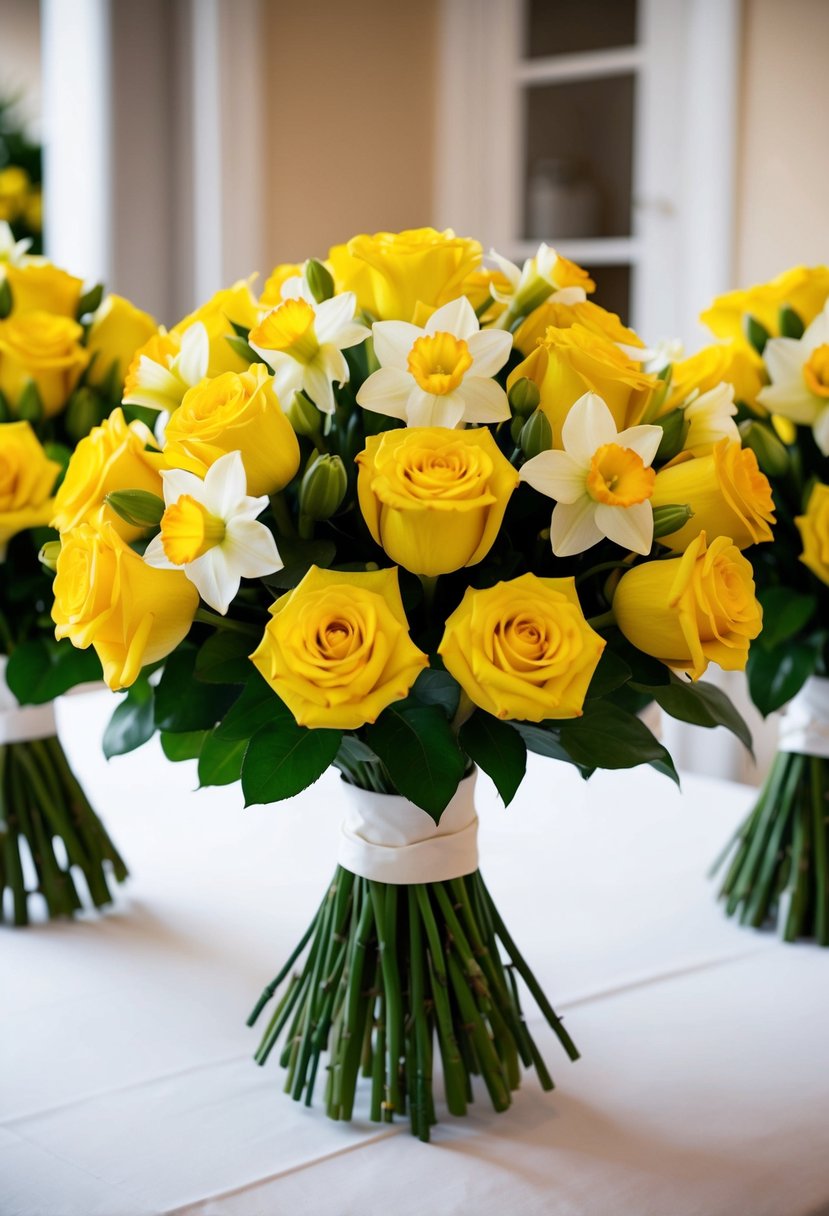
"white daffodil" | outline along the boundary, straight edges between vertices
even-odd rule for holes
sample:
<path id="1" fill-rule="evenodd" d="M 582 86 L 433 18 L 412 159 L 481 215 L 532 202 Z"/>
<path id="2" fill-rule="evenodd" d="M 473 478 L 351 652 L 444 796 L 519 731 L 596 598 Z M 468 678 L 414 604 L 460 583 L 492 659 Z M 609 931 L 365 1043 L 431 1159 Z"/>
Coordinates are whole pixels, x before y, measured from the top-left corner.
<path id="1" fill-rule="evenodd" d="M 551 540 L 554 553 L 562 558 L 579 554 L 606 537 L 628 551 L 649 554 L 653 538 L 653 513 L 650 501 L 656 475 L 650 467 L 662 438 L 662 427 L 641 424 L 619 432 L 609 408 L 597 394 L 585 393 L 572 407 L 562 427 L 563 450 L 545 451 L 525 463 L 519 476 L 536 490 L 556 500 L 551 523 Z"/>
<path id="2" fill-rule="evenodd" d="M 8 221 L 0 221 L 0 265 L 5 264 L 16 266 L 21 266 L 30 260 L 26 255 L 32 244 L 31 238 L 16 240 Z"/>
<path id="3" fill-rule="evenodd" d="M 151 566 L 163 569 L 180 569 L 196 587 L 202 599 L 219 613 L 225 614 L 243 579 L 261 577 L 283 567 L 272 532 L 256 518 L 268 505 L 268 497 L 249 497 L 241 453 L 233 451 L 219 458 L 208 470 L 203 480 L 194 474 L 180 470 L 162 470 L 165 507 L 160 532 L 147 546 L 143 559 Z"/>
<path id="4" fill-rule="evenodd" d="M 723 381 L 709 391 L 695 396 L 684 406 L 684 416 L 689 425 L 683 448 L 697 456 L 709 453 L 715 444 L 726 438 L 733 442 L 741 443 L 740 433 L 733 417 L 738 413 L 734 401 L 734 386 Z"/>
<path id="5" fill-rule="evenodd" d="M 800 339 L 774 338 L 768 340 L 763 353 L 771 384 L 761 389 L 756 399 L 772 413 L 781 415 L 797 424 L 812 427 L 816 444 L 825 457 L 829 454 L 829 302 L 824 309 L 807 328 Z"/>
<path id="6" fill-rule="evenodd" d="M 375 354 L 382 367 L 367 378 L 357 395 L 357 401 L 363 408 L 404 420 L 410 426 L 435 426 L 454 428 L 463 423 L 496 423 L 510 418 L 510 410 L 506 393 L 492 378 L 506 363 L 512 346 L 512 335 L 496 329 L 482 329 L 468 298 L 462 297 L 436 309 L 423 329 L 405 321 L 376 321 L 372 328 Z"/>
<path id="7" fill-rule="evenodd" d="M 356 299 L 354 293 L 346 292 L 317 304 L 304 280 L 297 277 L 283 285 L 283 297 L 286 289 L 300 293 L 287 297 L 249 333 L 249 344 L 273 370 L 275 391 L 287 406 L 296 392 L 303 390 L 323 413 L 333 414 L 335 406 L 333 383 L 344 385 L 349 379 L 348 365 L 342 351 L 361 343 L 370 336 L 369 328 L 355 321 Z"/>
<path id="8" fill-rule="evenodd" d="M 529 313 L 547 300 L 566 305 L 581 303 L 587 299 L 587 290 L 595 287 L 587 273 L 571 261 L 563 257 L 552 247 L 542 242 L 535 256 L 525 260 L 522 269 L 491 248 L 489 255 L 510 284 L 510 291 L 503 291 L 490 283 L 490 291 L 495 300 L 508 306 L 496 323 L 500 328 L 509 329 L 514 320 Z"/>
<path id="9" fill-rule="evenodd" d="M 171 413 L 180 405 L 185 393 L 207 375 L 210 354 L 208 333 L 203 322 L 194 322 L 179 338 L 163 333 L 151 339 L 145 353 L 141 353 L 130 367 L 126 379 L 123 404 L 137 405 Z"/>

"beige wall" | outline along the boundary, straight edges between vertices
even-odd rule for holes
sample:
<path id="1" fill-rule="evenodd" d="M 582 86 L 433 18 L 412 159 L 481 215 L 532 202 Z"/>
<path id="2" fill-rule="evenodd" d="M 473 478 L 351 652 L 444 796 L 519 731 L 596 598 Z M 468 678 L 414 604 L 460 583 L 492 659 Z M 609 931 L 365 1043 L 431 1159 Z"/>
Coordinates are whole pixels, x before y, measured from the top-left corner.
<path id="1" fill-rule="evenodd" d="M 827 93 L 826 59 L 829 48 L 829 0 L 743 0 L 743 64 L 739 142 L 735 283 L 750 283 L 770 277 L 792 264 L 829 262 L 829 159 L 825 153 L 829 97 Z"/>
<path id="2" fill-rule="evenodd" d="M 40 23 L 38 0 L 0 0 L 0 96 L 20 95 L 20 112 L 31 134 L 39 134 L 41 99 Z"/>
<path id="3" fill-rule="evenodd" d="M 437 0 L 418 0 L 417 5 L 387 0 L 319 0 L 301 5 L 265 0 L 266 159 L 265 238 L 266 266 L 325 254 L 329 246 L 359 232 L 417 226 L 432 221 L 433 180 L 434 92 L 437 51 Z"/>

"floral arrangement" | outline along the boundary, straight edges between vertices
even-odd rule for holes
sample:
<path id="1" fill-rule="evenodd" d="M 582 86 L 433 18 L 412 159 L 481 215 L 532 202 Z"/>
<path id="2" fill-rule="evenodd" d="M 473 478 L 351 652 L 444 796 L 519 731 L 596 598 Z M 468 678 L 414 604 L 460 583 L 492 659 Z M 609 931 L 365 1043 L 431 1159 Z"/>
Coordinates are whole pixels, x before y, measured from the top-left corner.
<path id="1" fill-rule="evenodd" d="M 256 1059 L 263 1064 L 278 1042 L 292 1096 L 311 1102 L 321 1058 L 327 1050 L 326 1110 L 333 1119 L 351 1118 L 359 1074 L 369 1077 L 372 1120 L 408 1112 L 414 1133 L 427 1140 L 434 1118 L 432 1054 L 441 1052 L 449 1111 L 464 1114 L 479 1073 L 497 1110 L 508 1107 L 523 1064 L 553 1085 L 521 1012 L 520 978 L 573 1060 L 577 1050 L 511 937 L 478 870 L 472 788 L 479 767 L 509 804 L 524 778 L 528 751 L 570 762 L 582 773 L 646 763 L 675 778 L 671 757 L 636 713 L 653 700 L 683 721 L 727 726 L 748 742 L 746 727 L 722 693 L 700 680 L 710 662 L 741 670 L 762 623 L 746 547 L 771 538 L 772 496 L 752 450 L 740 443 L 731 387 L 685 363 L 673 367 L 589 297 L 595 286 L 584 271 L 544 245 L 521 269 L 494 255 L 489 269 L 475 240 L 424 229 L 359 236 L 302 265 L 276 267 L 258 299 L 246 281 L 218 294 L 168 333 L 159 330 L 136 355 L 126 378 L 124 405 L 163 412 L 158 444 L 117 412 L 77 448 L 66 476 L 53 609 L 57 637 L 97 650 L 109 687 L 125 690 L 108 735 L 124 751 L 158 732 L 169 759 L 196 758 L 201 785 L 240 783 L 246 804 L 277 802 L 301 792 L 333 765 L 342 773 L 343 833 L 338 871 L 304 937 L 257 1004 L 250 1023 L 278 996 Z"/>
<path id="2" fill-rule="evenodd" d="M 829 267 L 794 268 L 766 284 L 725 294 L 701 316 L 715 334 L 736 349 L 748 374 L 738 387 L 743 441 L 752 447 L 773 488 L 777 522 L 773 543 L 758 551 L 755 568 L 766 624 L 748 663 L 749 692 L 763 715 L 785 708 L 779 750 L 757 802 L 726 853 L 727 865 L 721 891 L 728 914 L 758 928 L 775 914 L 784 940 L 812 937 L 823 947 L 829 944 Z"/>
<path id="3" fill-rule="evenodd" d="M 127 875 L 124 863 L 69 767 L 57 736 L 51 703 L 58 695 L 82 681 L 101 679 L 101 666 L 94 652 L 82 652 L 55 640 L 50 616 L 51 590 L 50 551 L 59 536 L 49 525 L 68 520 L 66 469 L 73 451 L 120 401 L 126 368 L 134 350 L 156 331 L 156 322 L 119 297 L 102 298 L 101 288 L 84 293 L 81 280 L 28 251 L 28 240 L 16 241 L 8 223 L 0 222 L 0 916 L 20 925 L 29 922 L 31 896 L 38 895 L 49 916 L 71 915 L 88 901 L 99 907 L 111 901 L 109 875 L 120 881 Z M 132 434 L 137 436 L 142 424 L 135 421 Z"/>

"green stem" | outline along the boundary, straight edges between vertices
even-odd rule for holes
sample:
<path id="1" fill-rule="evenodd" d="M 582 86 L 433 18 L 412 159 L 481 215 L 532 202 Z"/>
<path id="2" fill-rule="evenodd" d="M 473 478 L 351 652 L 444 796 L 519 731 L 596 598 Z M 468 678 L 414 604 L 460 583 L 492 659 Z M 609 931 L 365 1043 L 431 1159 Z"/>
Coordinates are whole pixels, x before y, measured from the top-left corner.
<path id="1" fill-rule="evenodd" d="M 258 638 L 262 630 L 254 624 L 237 621 L 212 612 L 207 609 L 201 607 L 196 610 L 194 619 L 200 623 L 208 625 L 215 629 L 239 633 L 254 638 Z"/>
<path id="2" fill-rule="evenodd" d="M 284 491 L 281 491 L 270 496 L 270 507 L 279 532 L 281 536 L 291 538 L 297 535 Z"/>

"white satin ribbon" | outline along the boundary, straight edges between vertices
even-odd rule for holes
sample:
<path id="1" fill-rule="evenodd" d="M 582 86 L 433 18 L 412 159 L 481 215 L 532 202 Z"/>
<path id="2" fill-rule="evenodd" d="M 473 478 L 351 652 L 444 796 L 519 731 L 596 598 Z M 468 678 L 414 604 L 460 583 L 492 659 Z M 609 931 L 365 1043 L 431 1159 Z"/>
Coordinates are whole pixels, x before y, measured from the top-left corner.
<path id="1" fill-rule="evenodd" d="M 785 709 L 780 728 L 779 751 L 794 752 L 829 759 L 829 678 L 811 677 Z"/>
<path id="2" fill-rule="evenodd" d="M 475 772 L 461 782 L 455 795 L 444 811 L 438 824 L 426 813 L 405 798 L 368 792 L 344 782 L 340 786 L 344 809 L 338 857 L 339 864 L 353 873 L 366 878 L 394 885 L 403 885 L 444 881 L 471 873 L 478 868 L 477 832 L 478 820 L 474 804 Z"/>
<path id="3" fill-rule="evenodd" d="M 34 706 L 21 707 L 6 683 L 5 672 L 8 657 L 0 655 L 0 745 L 50 738 L 57 734 L 56 720 L 52 703 Z"/>

